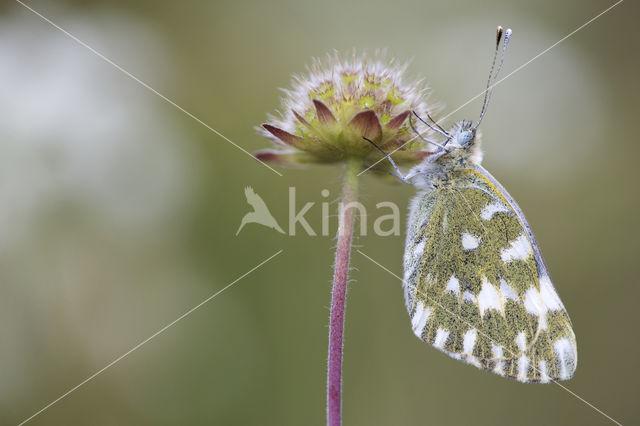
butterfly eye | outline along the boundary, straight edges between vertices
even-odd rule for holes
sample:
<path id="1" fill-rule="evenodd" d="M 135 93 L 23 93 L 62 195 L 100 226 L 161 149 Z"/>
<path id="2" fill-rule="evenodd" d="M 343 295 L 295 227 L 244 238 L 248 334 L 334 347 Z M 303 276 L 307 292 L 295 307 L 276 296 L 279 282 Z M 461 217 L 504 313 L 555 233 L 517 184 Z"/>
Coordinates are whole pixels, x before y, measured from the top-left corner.
<path id="1" fill-rule="evenodd" d="M 461 131 L 457 136 L 457 141 L 460 146 L 464 146 L 468 144 L 474 137 L 474 132 L 471 130 L 464 130 L 466 131 Z"/>

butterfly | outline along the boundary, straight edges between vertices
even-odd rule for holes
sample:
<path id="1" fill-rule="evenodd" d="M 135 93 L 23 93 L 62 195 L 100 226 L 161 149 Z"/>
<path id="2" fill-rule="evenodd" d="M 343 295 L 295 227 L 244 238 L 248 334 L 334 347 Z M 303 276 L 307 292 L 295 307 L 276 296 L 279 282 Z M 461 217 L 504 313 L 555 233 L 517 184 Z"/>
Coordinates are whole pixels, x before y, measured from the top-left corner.
<path id="1" fill-rule="evenodd" d="M 553 285 L 536 239 L 521 209 L 500 183 L 480 165 L 482 157 L 477 129 L 483 118 L 512 32 L 498 27 L 495 52 L 480 117 L 475 124 L 465 120 L 457 122 L 448 132 L 429 116 L 431 124 L 417 116 L 423 123 L 446 138 L 443 143 L 422 139 L 437 146 L 438 150 L 400 179 L 421 189 L 411 203 L 406 240 L 403 283 L 405 300 L 415 335 L 451 357 L 503 376 L 525 382 L 546 382 L 569 379 L 573 376 L 577 363 L 576 341 L 570 319 Z M 499 48 L 503 37 L 504 41 L 500 63 L 494 75 Z"/>

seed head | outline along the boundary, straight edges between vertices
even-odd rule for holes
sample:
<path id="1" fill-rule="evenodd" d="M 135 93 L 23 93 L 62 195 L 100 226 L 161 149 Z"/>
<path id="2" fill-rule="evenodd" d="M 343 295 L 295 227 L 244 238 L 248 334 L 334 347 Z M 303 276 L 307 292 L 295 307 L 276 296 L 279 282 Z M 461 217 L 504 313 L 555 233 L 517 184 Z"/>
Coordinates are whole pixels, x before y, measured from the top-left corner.
<path id="1" fill-rule="evenodd" d="M 258 159 L 283 164 L 328 163 L 342 162 L 349 157 L 361 157 L 365 167 L 381 159 L 382 154 L 362 137 L 368 138 L 385 151 L 399 164 L 414 164 L 432 153 L 431 148 L 419 139 L 408 123 L 412 110 L 424 117 L 428 111 L 433 114 L 436 107 L 427 107 L 425 100 L 428 94 L 421 82 L 406 84 L 401 80 L 407 65 L 396 65 L 393 60 L 386 60 L 384 54 L 377 53 L 373 58 L 363 54 L 358 56 L 354 52 L 348 60 L 335 53 L 327 56 L 327 61 L 314 60 L 306 75 L 293 77 L 291 89 L 284 89 L 285 96 L 282 100 L 282 110 L 278 117 L 270 116 L 258 131 L 274 142 L 277 148 L 264 150 L 254 153 Z M 432 131 L 417 121 L 414 126 L 428 139 Z M 387 161 L 380 161 L 373 170 L 386 170 L 389 166 Z"/>

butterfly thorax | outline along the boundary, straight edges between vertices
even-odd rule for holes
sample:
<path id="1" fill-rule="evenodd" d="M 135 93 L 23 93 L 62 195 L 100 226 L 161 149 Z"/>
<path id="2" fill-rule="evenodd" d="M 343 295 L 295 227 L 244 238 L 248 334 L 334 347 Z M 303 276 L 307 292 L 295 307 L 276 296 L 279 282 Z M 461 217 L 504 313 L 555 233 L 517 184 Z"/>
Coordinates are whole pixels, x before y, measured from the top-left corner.
<path id="1" fill-rule="evenodd" d="M 471 121 L 463 120 L 454 124 L 449 132 L 449 136 L 443 145 L 447 149 L 441 149 L 426 159 L 420 164 L 414 167 L 406 177 L 413 179 L 413 183 L 419 188 L 430 189 L 443 186 L 450 182 L 456 171 L 462 169 L 472 168 L 474 164 L 480 165 L 482 158 L 482 154 L 480 146 L 480 139 Z"/>

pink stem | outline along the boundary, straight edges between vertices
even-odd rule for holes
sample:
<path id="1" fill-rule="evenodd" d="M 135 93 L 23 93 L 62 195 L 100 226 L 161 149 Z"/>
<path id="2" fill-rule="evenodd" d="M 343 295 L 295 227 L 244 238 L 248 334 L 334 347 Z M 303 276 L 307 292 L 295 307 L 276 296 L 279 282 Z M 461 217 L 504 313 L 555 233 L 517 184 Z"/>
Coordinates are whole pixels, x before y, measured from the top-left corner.
<path id="1" fill-rule="evenodd" d="M 327 391 L 327 426 L 341 426 L 341 410 L 342 400 L 341 396 L 344 319 L 347 286 L 355 210 L 349 204 L 356 201 L 358 189 L 357 175 L 361 169 L 361 164 L 358 160 L 352 159 L 347 163 L 343 192 L 343 197 L 339 217 L 338 240 L 336 252 L 330 315 L 329 347 L 328 360 Z"/>

